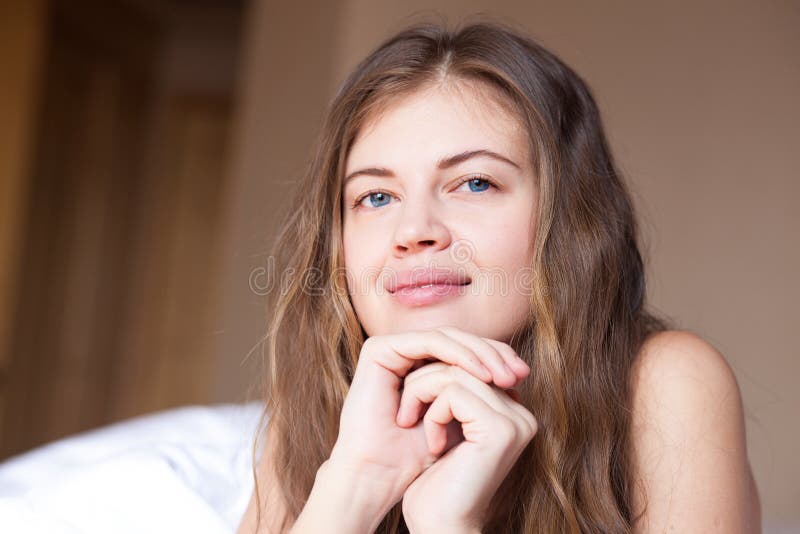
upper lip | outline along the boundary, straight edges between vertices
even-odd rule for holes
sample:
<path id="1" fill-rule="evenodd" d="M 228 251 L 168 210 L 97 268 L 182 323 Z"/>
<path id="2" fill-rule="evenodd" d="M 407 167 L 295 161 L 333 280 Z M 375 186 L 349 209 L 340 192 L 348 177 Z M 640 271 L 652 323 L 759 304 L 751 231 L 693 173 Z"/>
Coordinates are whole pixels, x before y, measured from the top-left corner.
<path id="1" fill-rule="evenodd" d="M 416 287 L 431 284 L 465 285 L 471 282 L 470 277 L 453 269 L 447 268 L 428 268 L 419 267 L 411 269 L 399 271 L 396 276 L 390 276 L 385 285 L 386 288 L 391 294 L 405 287 Z"/>

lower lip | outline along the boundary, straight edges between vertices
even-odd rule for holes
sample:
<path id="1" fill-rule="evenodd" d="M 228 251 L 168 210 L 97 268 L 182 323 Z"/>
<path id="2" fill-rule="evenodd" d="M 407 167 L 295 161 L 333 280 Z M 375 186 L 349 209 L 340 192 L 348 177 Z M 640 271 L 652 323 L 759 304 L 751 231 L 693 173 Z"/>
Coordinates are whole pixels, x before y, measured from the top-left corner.
<path id="1" fill-rule="evenodd" d="M 466 288 L 468 284 L 461 285 L 449 284 L 438 284 L 421 287 L 407 287 L 403 288 L 391 294 L 401 303 L 410 306 L 421 306 L 435 303 L 452 296 L 461 295 L 466 294 Z"/>

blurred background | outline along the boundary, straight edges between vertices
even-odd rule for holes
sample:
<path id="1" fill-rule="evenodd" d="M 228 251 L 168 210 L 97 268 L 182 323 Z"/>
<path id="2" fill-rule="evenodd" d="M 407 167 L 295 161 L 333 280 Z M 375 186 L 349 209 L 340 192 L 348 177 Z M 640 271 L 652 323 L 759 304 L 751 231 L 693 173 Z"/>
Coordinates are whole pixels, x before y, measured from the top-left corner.
<path id="1" fill-rule="evenodd" d="M 257 278 L 268 266 L 268 250 L 287 199 L 308 160 L 326 108 L 345 75 L 386 36 L 413 22 L 491 20 L 513 23 L 550 48 L 584 77 L 594 91 L 620 168 L 631 186 L 642 226 L 652 305 L 711 342 L 726 356 L 737 376 L 745 404 L 749 454 L 760 490 L 765 523 L 775 529 L 799 523 L 800 361 L 797 341 L 800 261 L 800 105 L 800 3 L 793 1 L 729 2 L 457 1 L 405 2 L 338 0 L 299 5 L 287 2 L 212 0 L 2 0 L 0 8 L 0 460 L 56 439 L 134 416 L 180 405 L 255 401 L 266 313 Z"/>

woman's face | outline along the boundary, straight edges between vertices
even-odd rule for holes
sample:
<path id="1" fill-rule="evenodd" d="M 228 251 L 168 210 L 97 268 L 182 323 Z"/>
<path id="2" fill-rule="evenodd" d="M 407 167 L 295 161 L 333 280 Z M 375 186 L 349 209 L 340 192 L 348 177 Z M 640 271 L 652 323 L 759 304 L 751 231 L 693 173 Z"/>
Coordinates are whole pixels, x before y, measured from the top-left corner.
<path id="1" fill-rule="evenodd" d="M 400 99 L 360 131 L 347 157 L 343 195 L 343 240 L 348 289 L 358 318 L 368 336 L 450 325 L 480 336 L 507 342 L 528 313 L 530 289 L 530 271 L 538 196 L 529 150 L 528 135 L 520 123 L 493 100 L 469 87 L 437 86 Z"/>

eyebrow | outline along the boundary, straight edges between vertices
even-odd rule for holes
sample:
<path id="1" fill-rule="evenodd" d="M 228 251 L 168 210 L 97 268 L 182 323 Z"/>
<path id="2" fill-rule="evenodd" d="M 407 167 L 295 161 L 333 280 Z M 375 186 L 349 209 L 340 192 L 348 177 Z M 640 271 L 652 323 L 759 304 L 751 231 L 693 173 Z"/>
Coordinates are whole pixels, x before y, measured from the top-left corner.
<path id="1" fill-rule="evenodd" d="M 520 166 L 513 161 L 493 151 L 486 149 L 480 149 L 467 151 L 440 159 L 435 167 L 439 170 L 444 170 L 476 157 L 486 157 L 503 162 L 521 170 Z M 371 167 L 358 170 L 351 173 L 346 176 L 343 182 L 343 188 L 352 179 L 361 175 L 368 175 L 382 177 L 395 177 L 395 175 L 391 170 L 380 167 Z"/>

